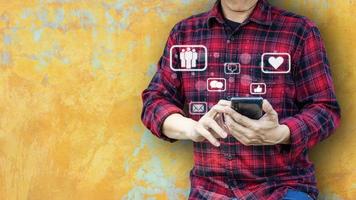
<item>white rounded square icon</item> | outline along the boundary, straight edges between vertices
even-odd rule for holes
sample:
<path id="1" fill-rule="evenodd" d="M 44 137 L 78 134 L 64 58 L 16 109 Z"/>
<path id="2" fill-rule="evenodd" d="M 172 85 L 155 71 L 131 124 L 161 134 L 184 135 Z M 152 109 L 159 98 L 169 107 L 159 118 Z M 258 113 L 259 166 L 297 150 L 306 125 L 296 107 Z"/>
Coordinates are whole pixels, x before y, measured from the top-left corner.
<path id="1" fill-rule="evenodd" d="M 208 78 L 207 81 L 207 90 L 210 92 L 224 92 L 226 89 L 226 79 L 224 78 Z"/>
<path id="2" fill-rule="evenodd" d="M 208 55 L 207 48 L 203 45 L 173 45 L 170 49 L 170 68 L 174 71 L 190 71 L 188 72 L 197 71 L 202 71 L 206 70 L 208 63 Z M 177 59 L 178 61 L 176 65 L 174 67 L 173 63 L 173 59 Z"/>
<path id="3" fill-rule="evenodd" d="M 189 105 L 189 113 L 192 115 L 204 115 L 207 111 L 208 107 L 207 106 L 207 102 L 190 102 Z"/>
<path id="4" fill-rule="evenodd" d="M 224 70 L 225 74 L 240 74 L 241 67 L 240 63 L 225 63 L 224 66 Z"/>
<path id="5" fill-rule="evenodd" d="M 291 68 L 291 57 L 289 53 L 263 53 L 261 57 L 261 68 L 263 73 L 272 74 L 285 74 L 290 72 Z"/>
<path id="6" fill-rule="evenodd" d="M 267 91 L 266 84 L 264 83 L 251 83 L 250 86 L 250 94 L 255 95 L 261 95 L 266 94 L 266 89 Z"/>

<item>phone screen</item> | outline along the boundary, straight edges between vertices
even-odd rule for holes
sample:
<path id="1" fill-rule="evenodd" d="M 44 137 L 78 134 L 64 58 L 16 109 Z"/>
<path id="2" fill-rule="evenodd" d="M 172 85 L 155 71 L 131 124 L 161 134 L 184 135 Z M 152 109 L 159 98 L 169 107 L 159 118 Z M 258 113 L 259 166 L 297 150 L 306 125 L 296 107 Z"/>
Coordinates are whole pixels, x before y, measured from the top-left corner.
<path id="1" fill-rule="evenodd" d="M 252 119 L 259 119 L 261 118 L 263 114 L 262 107 L 263 98 L 257 97 L 233 97 L 231 100 L 232 108 L 239 113 Z"/>

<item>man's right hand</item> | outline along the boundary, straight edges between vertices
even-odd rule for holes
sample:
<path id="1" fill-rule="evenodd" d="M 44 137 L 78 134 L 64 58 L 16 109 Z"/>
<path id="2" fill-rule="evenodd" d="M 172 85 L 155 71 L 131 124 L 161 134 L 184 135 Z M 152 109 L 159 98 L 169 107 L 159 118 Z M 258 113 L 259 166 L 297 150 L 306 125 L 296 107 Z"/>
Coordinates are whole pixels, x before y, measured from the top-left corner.
<path id="1" fill-rule="evenodd" d="M 199 121 L 190 120 L 190 121 L 187 126 L 184 126 L 185 128 L 184 132 L 188 139 L 189 139 L 195 142 L 200 142 L 206 139 L 207 140 L 212 144 L 217 147 L 221 145 L 217 139 L 218 138 L 226 138 L 227 134 L 222 127 L 224 124 L 222 121 L 222 114 L 224 111 L 224 107 L 231 105 L 226 101 L 224 100 L 220 100 L 218 104 L 214 105 L 206 114 L 201 117 Z"/>
<path id="2" fill-rule="evenodd" d="M 187 139 L 191 140 L 195 142 L 200 142 L 206 139 L 215 146 L 221 146 L 217 138 L 227 138 L 227 132 L 223 129 L 227 130 L 222 120 L 222 113 L 226 112 L 227 109 L 223 109 L 227 106 L 231 106 L 230 105 L 229 101 L 224 100 L 220 100 L 217 104 L 212 107 L 206 114 L 201 117 L 199 121 L 188 118 L 176 113 L 171 115 L 167 117 L 163 124 L 163 134 L 170 138 L 175 139 L 182 140 Z"/>

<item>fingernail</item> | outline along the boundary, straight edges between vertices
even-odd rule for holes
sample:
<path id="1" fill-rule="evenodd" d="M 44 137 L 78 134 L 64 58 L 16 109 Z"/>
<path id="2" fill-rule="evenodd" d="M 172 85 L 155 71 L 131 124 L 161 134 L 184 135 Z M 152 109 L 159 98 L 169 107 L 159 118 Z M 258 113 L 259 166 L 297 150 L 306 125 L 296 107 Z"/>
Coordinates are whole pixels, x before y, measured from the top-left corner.
<path id="1" fill-rule="evenodd" d="M 226 138 L 227 137 L 227 133 L 225 132 L 223 132 L 223 138 Z"/>

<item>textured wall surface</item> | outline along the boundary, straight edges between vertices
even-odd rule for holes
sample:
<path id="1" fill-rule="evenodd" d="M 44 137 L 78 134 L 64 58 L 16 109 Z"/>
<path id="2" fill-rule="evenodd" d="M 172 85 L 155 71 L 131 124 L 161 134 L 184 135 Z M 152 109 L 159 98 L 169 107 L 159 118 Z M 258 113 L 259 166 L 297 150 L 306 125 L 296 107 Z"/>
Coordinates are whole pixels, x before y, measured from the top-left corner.
<path id="1" fill-rule="evenodd" d="M 189 189 L 188 173 L 192 166 L 192 146 L 190 142 L 179 142 L 172 144 L 157 140 L 144 128 L 140 121 L 141 102 L 140 93 L 147 85 L 155 70 L 155 65 L 161 54 L 165 41 L 172 26 L 178 21 L 190 15 L 208 10 L 213 1 L 195 0 L 104 0 L 0 0 L 0 199 L 76 199 L 183 199 L 187 197 Z M 321 192 L 320 199 L 356 199 L 356 48 L 355 36 L 356 32 L 356 0 L 274 0 L 273 4 L 307 16 L 319 25 L 326 44 L 336 85 L 337 95 L 343 110 L 342 124 L 334 136 L 312 149 L 312 160 L 316 163 L 318 182 Z"/>

